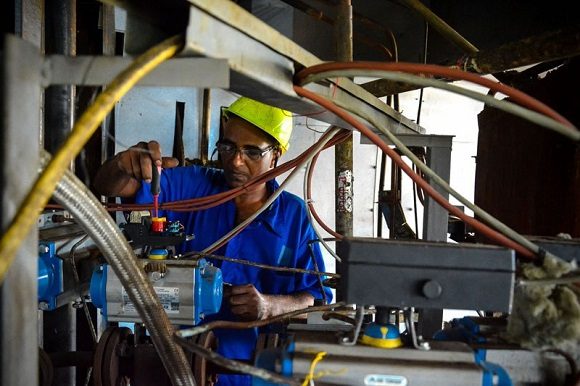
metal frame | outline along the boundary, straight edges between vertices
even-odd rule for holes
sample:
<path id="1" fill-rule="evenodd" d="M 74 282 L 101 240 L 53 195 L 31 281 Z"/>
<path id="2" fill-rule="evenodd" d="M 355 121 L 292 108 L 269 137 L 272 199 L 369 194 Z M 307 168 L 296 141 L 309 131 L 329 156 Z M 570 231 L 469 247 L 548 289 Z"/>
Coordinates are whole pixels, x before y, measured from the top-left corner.
<path id="1" fill-rule="evenodd" d="M 188 0 L 192 4 L 187 32 L 184 54 L 201 55 L 209 57 L 227 59 L 231 69 L 231 91 L 301 114 L 312 116 L 318 120 L 343 127 L 350 128 L 348 124 L 316 105 L 297 96 L 293 90 L 293 77 L 296 67 L 315 65 L 324 62 L 231 1 L 223 0 Z M 373 117 L 394 133 L 411 134 L 423 133 L 424 129 L 399 113 L 347 78 L 343 78 L 329 85 L 316 84 L 308 85 L 309 89 L 326 96 L 335 98 L 340 106 L 354 106 L 366 116 Z"/>
<path id="2" fill-rule="evenodd" d="M 452 142 L 453 136 L 439 135 L 415 135 L 417 134 L 406 135 L 402 134 L 397 137 L 407 146 L 415 147 L 419 146 L 427 148 L 426 164 L 443 179 L 448 183 L 450 178 L 450 173 Z M 448 212 L 427 195 L 425 199 L 423 218 L 423 239 L 429 241 L 446 241 L 447 237 L 448 221 Z M 429 337 L 442 328 L 443 310 L 433 309 L 419 309 L 420 320 L 418 328 L 418 334 L 425 337 Z M 449 199 L 449 194 L 437 185 L 431 184 L 445 199 Z M 371 143 L 367 138 L 361 138 L 361 143 Z M 381 136 L 385 142 L 392 144 L 383 136 Z"/>
<path id="3" fill-rule="evenodd" d="M 2 90 L 3 121 L 2 126 L 2 168 L 3 178 L 1 203 L 2 207 L 2 228 L 6 229 L 35 180 L 38 172 L 39 156 L 39 137 L 41 102 L 41 72 L 42 58 L 38 48 L 16 37 L 8 35 L 5 39 L 2 68 L 3 85 Z M 36 230 L 31 230 L 17 253 L 15 260 L 10 268 L 0 289 L 1 338 L 1 384 L 17 386 L 33 386 L 38 384 L 37 364 L 38 360 L 37 280 L 38 238 Z M 30 370 L 30 363 L 35 365 Z"/>
<path id="4" fill-rule="evenodd" d="M 115 56 L 81 56 L 73 57 L 58 55 L 51 55 L 46 58 L 43 69 L 44 81 L 44 86 L 60 84 L 70 84 L 86 86 L 97 86 L 106 85 L 132 62 L 132 58 Z M 176 58 L 163 63 L 140 81 L 139 86 L 193 87 L 206 88 L 214 87 L 227 88 L 230 82 L 228 65 L 227 60 L 221 59 L 195 58 Z"/>
<path id="5" fill-rule="evenodd" d="M 5 229 L 14 217 L 20 204 L 33 185 L 38 172 L 42 122 L 41 113 L 43 87 L 55 84 L 88 85 L 104 85 L 129 64 L 130 59 L 118 57 L 72 57 L 57 55 L 46 57 L 42 56 L 38 47 L 16 36 L 6 35 L 2 57 L 3 97 L 2 152 L 3 169 L 2 202 L 2 225 Z M 38 385 L 38 374 L 35 367 L 38 362 L 39 327 L 37 283 L 38 275 L 38 233 L 33 229 L 23 243 L 0 289 L 1 361 L 1 384 L 20 386 Z M 229 69 L 226 60 L 201 58 L 183 58 L 169 60 L 141 81 L 139 85 L 154 86 L 221 87 L 226 89 L 229 85 Z M 30 363 L 35 363 L 33 372 L 30 368 Z"/>
<path id="6" fill-rule="evenodd" d="M 396 136 L 408 147 L 427 147 L 427 155 L 426 164 L 443 179 L 448 183 L 450 178 L 451 153 L 453 136 L 443 135 L 400 134 Z M 447 226 L 448 218 L 447 211 L 429 197 L 427 196 L 425 201 L 425 205 L 423 227 L 423 239 L 429 241 L 446 241 L 447 235 Z M 432 184 L 435 189 L 447 200 L 449 196 L 448 193 L 438 186 Z M 361 144 L 371 144 L 372 142 L 365 137 L 361 137 Z M 393 144 L 381 134 L 381 138 L 390 145 Z"/>

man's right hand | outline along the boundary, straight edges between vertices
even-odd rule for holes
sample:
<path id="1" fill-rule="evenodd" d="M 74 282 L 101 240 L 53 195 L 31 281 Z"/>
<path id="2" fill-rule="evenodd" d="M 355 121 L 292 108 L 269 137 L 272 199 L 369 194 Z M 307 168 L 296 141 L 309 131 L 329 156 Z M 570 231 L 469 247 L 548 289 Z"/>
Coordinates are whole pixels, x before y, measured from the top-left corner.
<path id="1" fill-rule="evenodd" d="M 152 171 L 153 165 L 165 168 L 171 168 L 178 165 L 178 160 L 170 157 L 162 157 L 161 149 L 159 143 L 155 141 L 147 142 L 140 142 L 126 150 L 119 153 L 113 158 L 104 163 L 99 170 L 95 178 L 94 185 L 95 189 L 103 195 L 112 196 L 130 197 L 134 196 L 140 187 L 142 179 L 149 183 L 152 178 Z"/>

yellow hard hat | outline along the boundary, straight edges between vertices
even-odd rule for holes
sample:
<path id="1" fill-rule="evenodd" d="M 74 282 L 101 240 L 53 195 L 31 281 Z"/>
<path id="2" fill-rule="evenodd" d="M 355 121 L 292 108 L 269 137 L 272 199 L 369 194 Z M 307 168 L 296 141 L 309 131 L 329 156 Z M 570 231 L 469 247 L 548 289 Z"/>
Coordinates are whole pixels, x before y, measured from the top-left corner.
<path id="1" fill-rule="evenodd" d="M 285 110 L 262 103 L 246 97 L 241 97 L 230 105 L 225 111 L 226 116 L 230 113 L 234 114 L 243 119 L 251 123 L 276 139 L 280 145 L 282 153 L 288 150 L 289 146 L 289 142 L 293 126 L 292 123 L 292 114 Z"/>

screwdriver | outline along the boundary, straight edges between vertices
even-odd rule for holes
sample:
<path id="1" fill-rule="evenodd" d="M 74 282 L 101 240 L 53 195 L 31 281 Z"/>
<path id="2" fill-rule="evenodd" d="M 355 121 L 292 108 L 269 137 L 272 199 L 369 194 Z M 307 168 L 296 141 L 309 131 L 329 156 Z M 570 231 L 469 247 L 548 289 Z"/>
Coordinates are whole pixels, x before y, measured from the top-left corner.
<path id="1" fill-rule="evenodd" d="M 153 195 L 154 205 L 154 211 L 155 215 L 154 217 L 158 218 L 158 209 L 159 205 L 158 201 L 160 190 L 160 182 L 161 166 L 159 166 L 153 165 L 152 170 L 151 193 Z"/>

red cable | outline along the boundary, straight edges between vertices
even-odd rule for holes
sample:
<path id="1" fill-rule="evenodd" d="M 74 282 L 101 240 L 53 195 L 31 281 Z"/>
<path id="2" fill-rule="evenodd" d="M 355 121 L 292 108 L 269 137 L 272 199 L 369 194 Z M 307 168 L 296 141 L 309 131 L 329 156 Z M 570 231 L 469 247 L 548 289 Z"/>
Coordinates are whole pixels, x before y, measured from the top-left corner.
<path id="1" fill-rule="evenodd" d="M 298 86 L 294 86 L 294 91 L 299 95 L 307 98 L 322 106 L 350 124 L 366 136 L 391 158 L 396 164 L 432 198 L 450 213 L 460 218 L 489 238 L 511 249 L 513 249 L 522 255 L 527 257 L 534 258 L 535 256 L 531 251 L 503 235 L 477 220 L 467 215 L 451 204 L 444 198 L 430 185 L 422 178 L 412 170 L 395 150 L 390 148 L 380 137 L 364 125 L 353 116 L 333 103 L 310 91 Z"/>
<path id="2" fill-rule="evenodd" d="M 160 205 L 161 209 L 176 211 L 194 211 L 206 209 L 219 205 L 232 199 L 243 193 L 248 189 L 258 184 L 264 183 L 293 168 L 297 165 L 307 156 L 312 152 L 316 144 L 314 144 L 301 154 L 295 158 L 261 175 L 256 177 L 241 187 L 235 188 L 228 191 L 208 196 L 192 199 L 164 203 Z M 152 208 L 152 204 L 110 204 L 106 207 L 109 211 L 128 210 L 148 209 Z M 335 137 L 326 144 L 325 148 L 333 146 L 340 138 Z M 325 137 L 326 133 L 321 139 Z"/>
<path id="3" fill-rule="evenodd" d="M 332 144 L 332 146 L 346 139 L 350 134 L 349 130 L 344 129 L 341 133 L 333 138 L 318 152 L 314 155 L 314 159 L 317 158 L 321 151 L 329 147 L 329 144 Z M 218 244 L 204 253 L 209 254 L 214 252 L 223 246 L 244 229 L 251 223 L 247 223 L 244 227 L 239 228 L 236 232 L 232 234 L 228 237 L 223 240 Z M 306 156 L 313 151 L 315 146 L 327 136 L 330 134 L 328 130 L 321 138 L 306 151 L 302 153 L 302 155 L 294 159 L 295 160 L 299 158 L 301 160 Z"/>
<path id="4" fill-rule="evenodd" d="M 390 63 L 361 61 L 357 62 L 333 62 L 325 63 L 309 67 L 299 72 L 296 77 L 299 84 L 309 75 L 327 71 L 355 69 L 394 71 L 423 75 L 423 74 L 434 75 L 446 78 L 458 80 L 465 80 L 481 85 L 490 89 L 504 94 L 510 97 L 521 105 L 529 108 L 550 117 L 559 122 L 573 129 L 578 130 L 575 126 L 565 118 L 545 104 L 521 91 L 508 86 L 482 77 L 468 72 L 442 66 L 427 64 L 406 63 L 402 62 Z"/>

